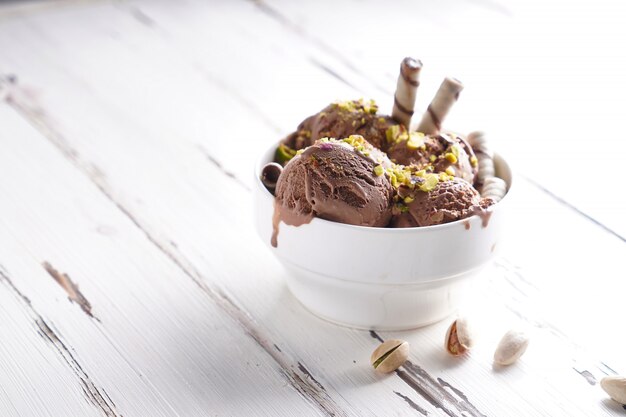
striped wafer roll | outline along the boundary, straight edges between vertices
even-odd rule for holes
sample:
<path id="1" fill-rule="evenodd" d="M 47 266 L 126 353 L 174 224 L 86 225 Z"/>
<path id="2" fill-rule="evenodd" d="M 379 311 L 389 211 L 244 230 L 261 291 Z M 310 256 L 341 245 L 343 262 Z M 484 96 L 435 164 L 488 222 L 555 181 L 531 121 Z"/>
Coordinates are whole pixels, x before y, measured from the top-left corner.
<path id="1" fill-rule="evenodd" d="M 260 178 L 265 187 L 273 194 L 275 190 L 278 179 L 282 173 L 283 167 L 275 162 L 273 162 L 265 165 L 262 170 Z"/>
<path id="2" fill-rule="evenodd" d="M 480 191 L 480 189 L 488 178 L 495 177 L 495 168 L 493 160 L 493 153 L 483 132 L 473 132 L 468 135 L 467 140 L 475 154 L 478 161 L 478 171 L 476 177 L 476 186 Z"/>
<path id="3" fill-rule="evenodd" d="M 405 57 L 401 64 L 400 71 L 397 83 L 396 91 L 394 97 L 394 103 L 392 113 L 392 118 L 405 126 L 409 131 L 412 116 L 414 112 L 416 92 L 419 85 L 419 76 L 422 66 L 421 61 L 409 57 Z"/>
<path id="4" fill-rule="evenodd" d="M 480 192 L 482 198 L 491 198 L 495 202 L 500 201 L 506 194 L 506 182 L 500 178 L 496 177 L 491 177 L 486 179 Z"/>
<path id="5" fill-rule="evenodd" d="M 464 89 L 461 82 L 452 78 L 445 78 L 435 96 L 428 107 L 422 118 L 420 123 L 417 128 L 417 131 L 427 134 L 437 134 L 441 129 L 442 123 L 452 106 L 458 99 L 460 92 Z"/>

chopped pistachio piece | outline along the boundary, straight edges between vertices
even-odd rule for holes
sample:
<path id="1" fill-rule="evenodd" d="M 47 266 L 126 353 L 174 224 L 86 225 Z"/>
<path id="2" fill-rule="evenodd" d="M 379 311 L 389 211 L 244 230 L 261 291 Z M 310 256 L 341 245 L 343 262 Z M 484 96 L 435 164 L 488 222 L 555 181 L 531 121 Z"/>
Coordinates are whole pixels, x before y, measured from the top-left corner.
<path id="1" fill-rule="evenodd" d="M 386 137 L 387 141 L 391 143 L 395 142 L 397 138 L 400 134 L 400 126 L 398 125 L 391 125 L 386 131 Z"/>
<path id="2" fill-rule="evenodd" d="M 351 101 L 341 101 L 334 103 L 340 110 L 344 111 L 351 112 L 356 110 L 355 104 Z"/>
<path id="3" fill-rule="evenodd" d="M 435 162 L 437 159 L 438 158 L 434 155 L 430 155 L 429 159 L 431 163 L 432 162 Z"/>
<path id="4" fill-rule="evenodd" d="M 376 114 L 378 110 L 378 106 L 375 102 L 374 100 L 369 100 L 369 102 L 365 103 L 364 104 L 363 99 L 361 99 L 360 102 L 362 104 L 364 112 L 367 113 L 372 114 Z"/>
<path id="5" fill-rule="evenodd" d="M 456 156 L 452 153 L 446 153 L 444 156 L 446 160 L 453 164 L 457 163 L 458 160 Z"/>
<path id="6" fill-rule="evenodd" d="M 425 147 L 424 136 L 422 133 L 418 132 L 411 132 L 407 141 L 407 148 L 413 150 L 420 148 L 424 149 Z"/>
<path id="7" fill-rule="evenodd" d="M 456 173 L 454 168 L 451 166 L 450 166 L 446 168 L 445 173 L 450 176 L 455 176 Z"/>
<path id="8" fill-rule="evenodd" d="M 397 178 L 396 174 L 392 171 L 389 173 L 390 180 L 393 187 L 396 188 L 400 185 Z"/>
<path id="9" fill-rule="evenodd" d="M 449 174 L 445 172 L 441 172 L 440 174 L 439 172 L 439 180 L 442 182 L 449 181 L 453 179 L 454 177 L 453 175 L 449 175 Z"/>
<path id="10" fill-rule="evenodd" d="M 405 197 L 403 201 L 405 202 L 403 203 L 409 204 L 414 201 L 414 198 L 410 197 L 412 196 L 409 196 Z"/>
<path id="11" fill-rule="evenodd" d="M 478 160 L 476 156 L 471 156 L 470 159 L 471 166 L 474 167 L 478 166 Z"/>
<path id="12" fill-rule="evenodd" d="M 293 149 L 284 144 L 280 144 L 276 150 L 275 159 L 282 164 L 286 163 L 290 160 L 296 155 L 296 151 Z"/>
<path id="13" fill-rule="evenodd" d="M 376 176 L 382 176 L 384 173 L 384 167 L 383 169 L 382 165 L 376 165 L 374 168 L 374 172 Z"/>
<path id="14" fill-rule="evenodd" d="M 361 152 L 365 151 L 366 147 L 366 142 L 364 138 L 362 136 L 358 135 L 351 135 L 347 138 L 342 139 L 342 142 L 346 143 L 351 146 L 356 150 Z"/>
<path id="15" fill-rule="evenodd" d="M 422 191 L 427 192 L 431 191 L 436 187 L 439 182 L 439 175 L 435 174 L 425 174 L 424 178 L 425 180 L 423 184 L 419 185 L 419 189 Z"/>

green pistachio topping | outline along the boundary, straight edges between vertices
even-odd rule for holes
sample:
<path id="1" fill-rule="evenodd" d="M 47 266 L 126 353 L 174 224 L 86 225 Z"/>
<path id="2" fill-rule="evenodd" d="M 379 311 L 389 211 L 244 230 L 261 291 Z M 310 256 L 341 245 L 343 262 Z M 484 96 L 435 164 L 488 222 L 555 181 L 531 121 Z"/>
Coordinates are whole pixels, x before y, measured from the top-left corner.
<path id="1" fill-rule="evenodd" d="M 455 176 L 456 173 L 454 168 L 451 166 L 450 166 L 446 168 L 445 173 L 450 176 Z"/>
<path id="2" fill-rule="evenodd" d="M 473 155 L 473 156 L 470 157 L 470 162 L 472 167 L 474 167 L 478 166 L 478 161 L 477 157 Z"/>
<path id="3" fill-rule="evenodd" d="M 397 138 L 400 134 L 400 126 L 398 125 L 393 125 L 386 129 L 386 138 L 389 143 L 395 143 Z"/>
<path id="4" fill-rule="evenodd" d="M 376 114 L 378 110 L 378 107 L 374 100 L 365 100 L 362 98 L 357 100 L 338 101 L 332 104 L 342 111 L 353 113 Z"/>
<path id="5" fill-rule="evenodd" d="M 374 168 L 374 172 L 376 176 L 382 176 L 384 173 L 384 169 L 382 165 L 376 165 Z"/>
<path id="6" fill-rule="evenodd" d="M 456 144 L 450 146 L 450 152 L 458 159 L 460 155 L 461 151 L 461 148 Z"/>
<path id="7" fill-rule="evenodd" d="M 376 114 L 378 110 L 378 106 L 375 102 L 374 100 L 368 100 L 370 101 L 364 103 L 362 98 L 361 100 L 360 98 L 360 103 L 362 106 L 365 113 L 372 114 Z"/>
<path id="8" fill-rule="evenodd" d="M 453 153 L 446 153 L 444 156 L 446 160 L 453 164 L 456 164 L 458 160 L 457 156 Z"/>
<path id="9" fill-rule="evenodd" d="M 367 147 L 367 143 L 363 137 L 364 136 L 356 135 L 351 135 L 347 138 L 345 138 L 341 140 L 342 142 L 346 143 L 351 146 L 356 150 L 363 153 L 366 151 Z"/>
<path id="10" fill-rule="evenodd" d="M 405 197 L 403 201 L 405 202 L 403 203 L 409 204 L 414 201 L 414 198 L 410 197 L 412 196 L 409 196 Z"/>
<path id="11" fill-rule="evenodd" d="M 397 177 L 393 171 L 390 171 L 388 172 L 390 180 L 391 183 L 394 188 L 398 188 L 400 184 L 398 181 Z"/>
<path id="12" fill-rule="evenodd" d="M 401 213 L 405 213 L 409 212 L 409 207 L 401 203 L 398 203 L 396 206 Z"/>
<path id="13" fill-rule="evenodd" d="M 430 155 L 429 159 L 431 163 L 432 162 L 435 162 L 437 159 L 438 158 L 434 155 Z"/>
<path id="14" fill-rule="evenodd" d="M 402 185 L 408 186 L 410 188 L 414 188 L 416 182 L 411 171 L 409 167 L 406 167 L 402 165 L 392 164 L 392 166 L 385 169 L 388 176 L 393 187 L 397 188 Z"/>
<path id="15" fill-rule="evenodd" d="M 431 174 L 429 173 L 424 175 L 424 183 L 420 184 L 419 187 L 420 190 L 425 192 L 429 192 L 433 190 L 437 185 L 439 182 L 439 175 L 435 174 Z"/>
<path id="16" fill-rule="evenodd" d="M 286 163 L 290 160 L 296 155 L 296 151 L 293 149 L 284 144 L 280 144 L 276 150 L 275 159 L 282 164 Z"/>
<path id="17" fill-rule="evenodd" d="M 442 182 L 449 181 L 453 179 L 455 175 L 451 175 L 446 172 L 442 172 L 440 173 L 439 174 L 439 180 Z"/>
<path id="18" fill-rule="evenodd" d="M 420 132 L 410 132 L 407 142 L 407 148 L 411 150 L 421 149 L 425 150 L 424 134 Z"/>

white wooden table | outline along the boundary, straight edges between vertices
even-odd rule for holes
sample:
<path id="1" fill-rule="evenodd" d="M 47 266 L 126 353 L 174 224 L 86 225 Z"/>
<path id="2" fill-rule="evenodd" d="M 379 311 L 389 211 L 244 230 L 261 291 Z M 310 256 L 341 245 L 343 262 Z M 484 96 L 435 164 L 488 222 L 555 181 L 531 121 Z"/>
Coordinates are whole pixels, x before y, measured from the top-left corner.
<path id="1" fill-rule="evenodd" d="M 358 0 L 299 3 L 279 0 L 243 1 L 179 1 L 122 0 L 1 3 L 0 13 L 0 416 L 469 416 L 620 416 L 626 411 L 603 392 L 598 383 L 603 376 L 626 373 L 625 324 L 626 187 L 623 177 L 626 155 L 626 46 L 626 10 L 623 2 L 408 1 L 389 4 Z M 425 62 L 417 104 L 423 110 L 444 75 L 460 77 L 467 87 L 446 124 L 462 131 L 481 129 L 489 132 L 496 148 L 512 161 L 516 174 L 505 238 L 494 266 L 485 272 L 479 295 L 468 307 L 480 332 L 478 345 L 463 359 L 450 358 L 443 350 L 443 337 L 450 320 L 409 332 L 372 332 L 347 329 L 324 322 L 306 312 L 284 287 L 285 273 L 253 231 L 251 207 L 252 164 L 260 151 L 293 129 L 303 119 L 336 98 L 371 97 L 390 110 L 398 63 L 408 54 Z M 382 338 L 404 338 L 411 343 L 410 362 L 397 373 L 380 377 L 369 367 L 369 355 Z M 510 327 L 525 326 L 533 337 L 527 353 L 517 364 L 502 370 L 491 368 L 495 342 Z"/>

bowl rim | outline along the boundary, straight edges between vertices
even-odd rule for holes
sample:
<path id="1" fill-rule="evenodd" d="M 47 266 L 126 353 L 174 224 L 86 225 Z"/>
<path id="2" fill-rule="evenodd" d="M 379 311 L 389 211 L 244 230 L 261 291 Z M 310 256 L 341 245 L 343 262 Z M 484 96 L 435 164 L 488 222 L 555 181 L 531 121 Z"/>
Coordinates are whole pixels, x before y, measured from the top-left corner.
<path id="1" fill-rule="evenodd" d="M 314 222 L 331 227 L 337 227 L 352 230 L 365 230 L 377 233 L 417 233 L 418 230 L 422 233 L 443 229 L 456 227 L 460 224 L 464 224 L 469 221 L 482 221 L 478 215 L 473 215 L 468 217 L 451 222 L 435 225 L 397 228 L 389 227 L 379 227 L 355 225 L 337 222 L 324 219 L 314 216 L 309 224 Z M 254 179 L 256 188 L 263 194 L 263 198 L 275 198 L 273 194 L 269 192 L 261 180 L 260 175 L 263 166 L 274 160 L 268 160 L 268 156 L 273 155 L 277 146 L 281 142 L 280 140 L 267 149 L 257 159 L 254 168 Z M 513 186 L 514 171 L 507 159 L 502 156 L 499 152 L 494 152 L 494 159 L 501 161 L 508 170 L 511 178 L 507 182 L 507 191 L 504 197 L 498 202 L 487 208 L 487 212 L 491 212 L 498 207 L 509 200 L 509 195 Z"/>

